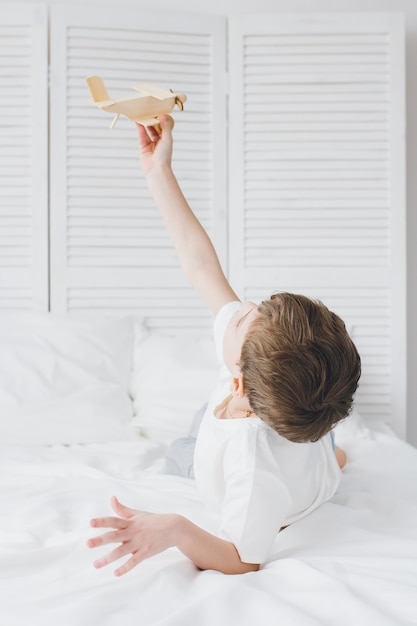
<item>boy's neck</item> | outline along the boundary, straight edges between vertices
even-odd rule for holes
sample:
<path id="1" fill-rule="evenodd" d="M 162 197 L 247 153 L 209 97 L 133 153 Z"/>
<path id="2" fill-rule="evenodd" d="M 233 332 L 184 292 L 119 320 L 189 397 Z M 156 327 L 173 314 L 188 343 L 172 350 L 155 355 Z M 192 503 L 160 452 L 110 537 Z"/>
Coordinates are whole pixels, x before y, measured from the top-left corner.
<path id="1" fill-rule="evenodd" d="M 226 418 L 230 419 L 250 417 L 254 415 L 254 412 L 250 405 L 249 401 L 246 395 L 242 397 L 235 396 L 231 395 L 229 399 L 225 406 Z"/>

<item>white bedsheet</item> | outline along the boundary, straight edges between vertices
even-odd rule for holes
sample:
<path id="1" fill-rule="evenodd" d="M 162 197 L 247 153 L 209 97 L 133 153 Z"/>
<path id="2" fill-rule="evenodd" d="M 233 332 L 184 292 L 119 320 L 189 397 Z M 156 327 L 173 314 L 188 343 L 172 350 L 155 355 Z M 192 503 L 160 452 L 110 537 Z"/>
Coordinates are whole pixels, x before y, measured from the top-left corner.
<path id="1" fill-rule="evenodd" d="M 272 558 L 259 572 L 229 577 L 213 571 L 200 572 L 174 548 L 145 562 L 122 578 L 113 577 L 113 565 L 97 571 L 91 565 L 101 550 L 88 550 L 84 543 L 94 532 L 89 527 L 90 517 L 110 514 L 109 498 L 114 494 L 126 505 L 158 512 L 177 511 L 210 530 L 216 522 L 205 512 L 192 481 L 162 474 L 163 446 L 145 439 L 130 443 L 38 447 L 0 446 L 1 515 L 0 520 L 0 626 L 107 626 L 160 625 L 179 626 L 282 625 L 395 626 L 417 624 L 417 450 L 384 433 L 349 441 L 346 446 L 349 460 L 337 495 L 305 519 L 285 529 L 277 537 Z"/>

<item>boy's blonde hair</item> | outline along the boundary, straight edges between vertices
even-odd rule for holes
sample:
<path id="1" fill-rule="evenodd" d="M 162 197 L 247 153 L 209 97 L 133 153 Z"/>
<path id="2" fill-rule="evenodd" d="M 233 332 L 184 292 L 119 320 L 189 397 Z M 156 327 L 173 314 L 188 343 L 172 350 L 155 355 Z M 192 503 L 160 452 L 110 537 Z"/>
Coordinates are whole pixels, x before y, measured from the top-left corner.
<path id="1" fill-rule="evenodd" d="M 255 413 L 281 435 L 291 441 L 298 442 L 316 441 L 329 432 L 333 425 L 347 416 L 351 410 L 354 395 L 361 372 L 360 356 L 346 329 L 344 322 L 319 301 L 314 301 L 304 296 L 280 292 L 258 306 L 258 314 L 251 324 L 242 347 L 240 366 L 250 404 Z"/>

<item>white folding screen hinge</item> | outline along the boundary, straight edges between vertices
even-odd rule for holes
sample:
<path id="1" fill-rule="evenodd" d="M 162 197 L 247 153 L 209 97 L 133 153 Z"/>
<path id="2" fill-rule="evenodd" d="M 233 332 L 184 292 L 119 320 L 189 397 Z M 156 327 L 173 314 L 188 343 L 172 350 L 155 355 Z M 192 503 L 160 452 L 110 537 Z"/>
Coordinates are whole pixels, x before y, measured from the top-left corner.
<path id="1" fill-rule="evenodd" d="M 49 90 L 51 86 L 51 67 L 48 63 L 47 72 L 47 86 Z"/>
<path id="2" fill-rule="evenodd" d="M 227 96 L 229 95 L 230 83 L 230 77 L 229 72 L 226 71 L 224 81 L 225 79 L 225 95 Z"/>

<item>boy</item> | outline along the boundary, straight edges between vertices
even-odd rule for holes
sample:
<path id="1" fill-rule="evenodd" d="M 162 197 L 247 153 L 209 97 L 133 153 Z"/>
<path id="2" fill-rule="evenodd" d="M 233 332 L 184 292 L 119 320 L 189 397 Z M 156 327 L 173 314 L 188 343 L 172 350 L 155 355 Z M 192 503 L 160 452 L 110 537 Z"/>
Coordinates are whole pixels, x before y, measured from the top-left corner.
<path id="1" fill-rule="evenodd" d="M 360 358 L 341 320 L 323 305 L 293 294 L 276 294 L 258 306 L 251 302 L 241 303 L 224 276 L 211 241 L 187 204 L 171 169 L 172 145 L 172 119 L 168 116 L 161 116 L 161 134 L 155 128 L 138 126 L 142 171 L 171 236 L 186 276 L 215 316 L 214 334 L 218 353 L 224 365 L 202 421 L 197 439 L 194 462 L 197 485 L 206 504 L 221 520 L 217 536 L 203 530 L 184 517 L 178 515 L 149 513 L 127 508 L 113 497 L 111 503 L 117 517 L 95 518 L 90 523 L 92 527 L 115 529 L 88 541 L 88 548 L 115 542 L 121 545 L 93 564 L 99 568 L 129 554 L 131 558 L 114 572 L 118 576 L 126 573 L 143 560 L 175 545 L 200 569 L 214 569 L 229 574 L 255 571 L 266 559 L 279 529 L 300 519 L 334 494 L 340 479 L 340 467 L 344 464 L 343 451 L 334 451 L 329 429 L 349 413 L 360 374 Z"/>

